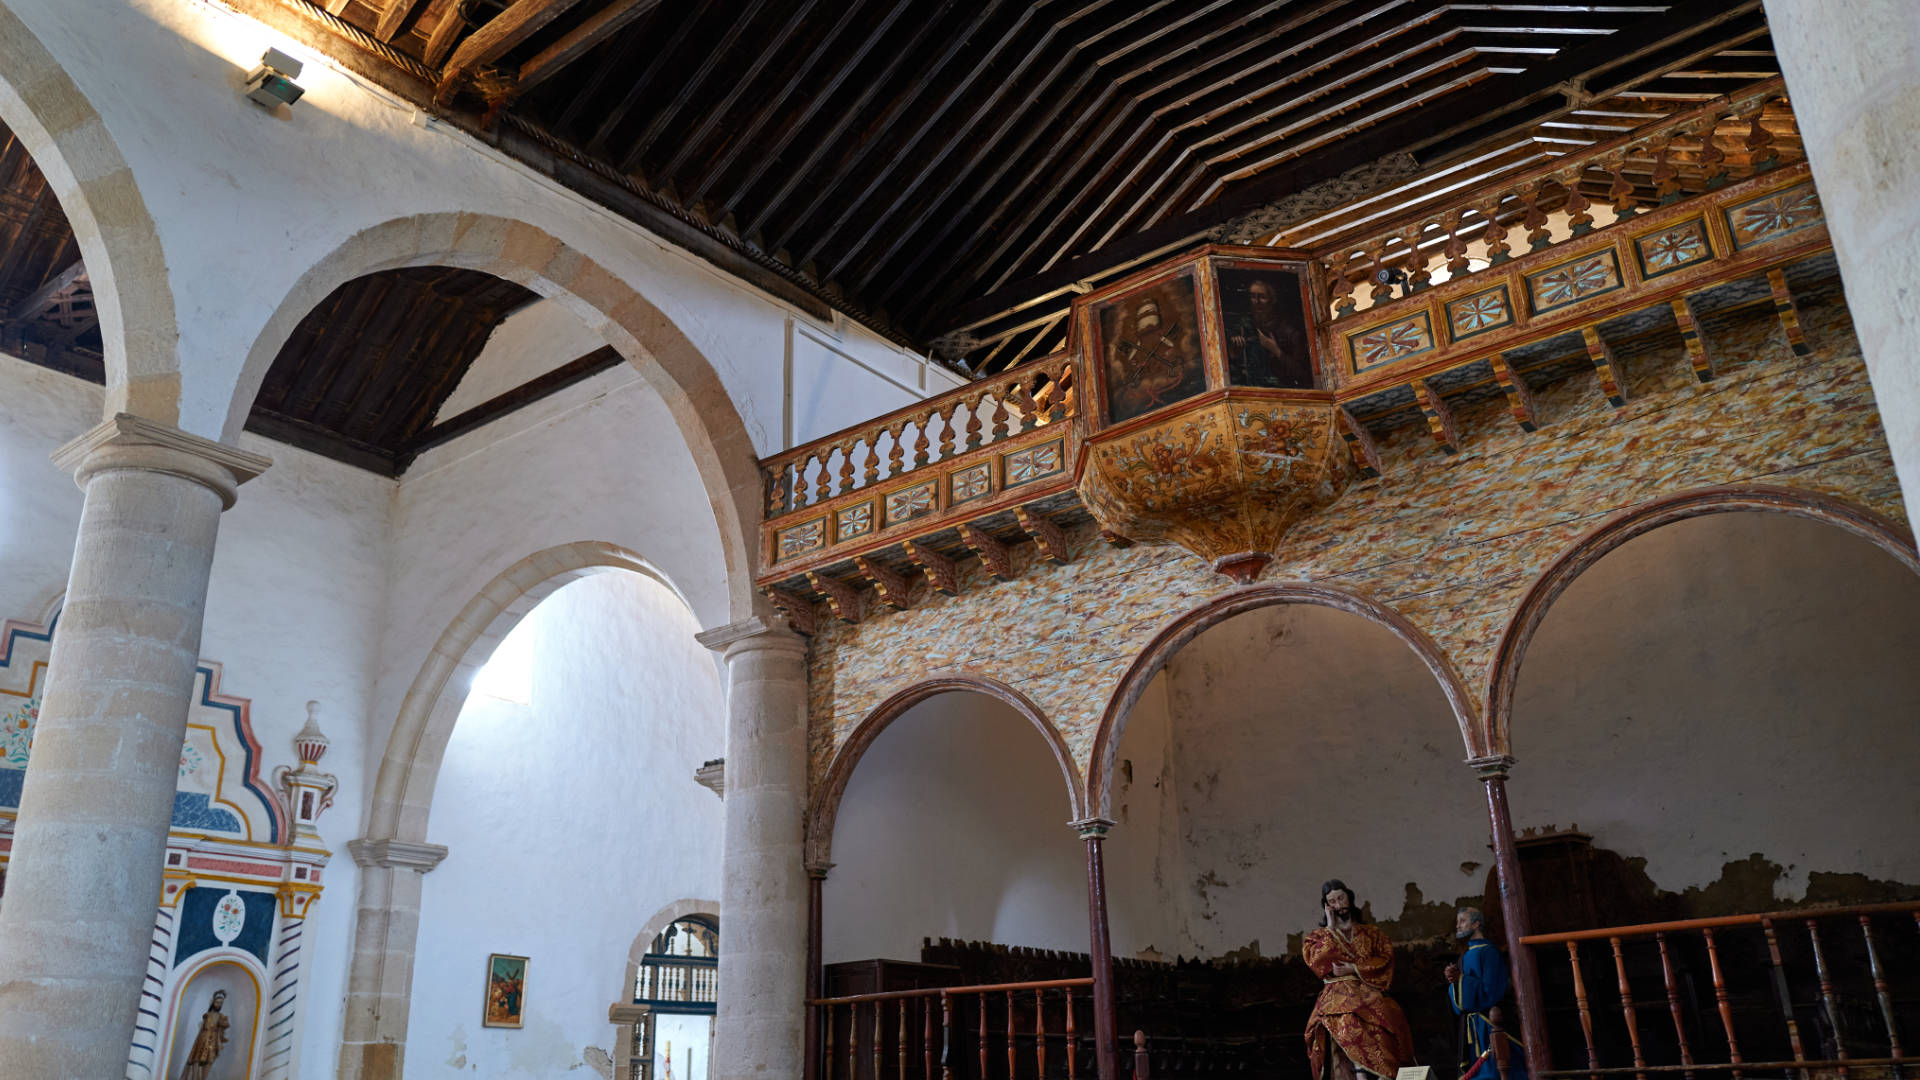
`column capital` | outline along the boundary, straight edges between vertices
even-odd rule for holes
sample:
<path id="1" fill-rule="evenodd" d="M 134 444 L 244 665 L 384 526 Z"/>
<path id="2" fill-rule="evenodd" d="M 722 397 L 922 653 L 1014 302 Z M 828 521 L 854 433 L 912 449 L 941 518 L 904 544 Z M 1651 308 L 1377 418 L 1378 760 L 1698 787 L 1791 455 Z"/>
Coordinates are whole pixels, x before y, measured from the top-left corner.
<path id="1" fill-rule="evenodd" d="M 729 658 L 738 653 L 766 649 L 790 650 L 797 655 L 805 655 L 806 641 L 787 627 L 786 619 L 754 615 L 747 618 L 699 632 L 694 636 L 700 644 Z"/>
<path id="2" fill-rule="evenodd" d="M 806 864 L 806 870 L 810 878 L 822 880 L 827 878 L 831 869 L 837 864 L 827 861 L 809 860 Z"/>
<path id="3" fill-rule="evenodd" d="M 1482 781 L 1506 780 L 1515 761 L 1512 755 L 1489 755 L 1467 759 L 1467 763 Z"/>
<path id="4" fill-rule="evenodd" d="M 385 838 L 359 838 L 348 842 L 346 846 L 354 862 L 362 868 L 393 868 L 414 870 L 423 874 L 434 869 L 448 855 L 448 848 L 442 845 Z"/>
<path id="5" fill-rule="evenodd" d="M 1090 817 L 1069 822 L 1069 826 L 1075 830 L 1081 839 L 1103 839 L 1115 824 L 1112 820 L 1098 817 Z"/>
<path id="6" fill-rule="evenodd" d="M 158 472 L 200 483 L 220 496 L 224 510 L 236 501 L 238 486 L 264 472 L 272 463 L 270 458 L 197 436 L 168 425 L 126 413 L 118 413 L 55 451 L 51 458 L 57 466 L 72 473 L 83 490 L 92 476 L 103 471 L 132 470 Z"/>

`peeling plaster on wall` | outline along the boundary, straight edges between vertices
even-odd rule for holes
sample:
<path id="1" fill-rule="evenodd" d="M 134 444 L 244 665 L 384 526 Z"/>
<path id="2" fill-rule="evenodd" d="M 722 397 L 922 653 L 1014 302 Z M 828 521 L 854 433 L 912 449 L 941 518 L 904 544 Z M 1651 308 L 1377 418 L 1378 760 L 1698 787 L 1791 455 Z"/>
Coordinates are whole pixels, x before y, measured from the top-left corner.
<path id="1" fill-rule="evenodd" d="M 1351 488 L 1339 502 L 1294 529 L 1264 579 L 1321 581 L 1368 595 L 1401 611 L 1449 655 L 1475 695 L 1483 694 L 1492 650 L 1523 593 L 1553 559 L 1606 516 L 1664 494 L 1735 482 L 1771 483 L 1842 498 L 1899 520 L 1905 514 L 1848 314 L 1830 290 L 1803 303 L 1801 317 L 1813 355 L 1796 358 L 1771 314 L 1759 308 L 1707 329 L 1722 372 L 1711 384 L 1696 383 L 1678 341 L 1651 337 L 1619 351 L 1631 390 L 1626 409 L 1610 409 L 1591 376 L 1580 375 L 1537 392 L 1544 428 L 1533 435 L 1518 430 L 1502 401 L 1485 398 L 1457 410 L 1466 443 L 1457 458 L 1440 455 L 1422 430 L 1404 425 L 1383 438 L 1386 477 Z M 1084 770 L 1100 714 L 1124 671 L 1155 632 L 1174 616 L 1231 587 L 1181 550 L 1141 546 L 1114 551 L 1082 531 L 1072 564 L 1036 566 L 1015 582 L 991 584 L 972 560 L 964 564 L 962 596 L 929 596 L 910 611 L 880 614 L 854 626 L 827 619 L 813 642 L 810 680 L 814 782 L 818 783 L 841 740 L 881 701 L 932 668 L 969 667 L 1008 683 L 1034 700 L 1060 731 Z"/>
<path id="2" fill-rule="evenodd" d="M 1512 726 L 1518 765 L 1508 786 L 1517 826 L 1577 823 L 1601 847 L 1646 859 L 1645 873 L 1659 888 L 1682 893 L 1723 881 L 1724 901 L 1752 910 L 1805 898 L 1814 872 L 1920 882 L 1920 851 L 1911 841 L 1920 810 L 1911 764 L 1920 757 L 1920 664 L 1920 581 L 1874 545 L 1814 521 L 1745 512 L 1689 520 L 1647 534 L 1605 557 L 1571 586 L 1545 618 L 1520 670 Z M 1726 878 L 1752 852 L 1780 873 L 1748 874 L 1745 887 Z"/>

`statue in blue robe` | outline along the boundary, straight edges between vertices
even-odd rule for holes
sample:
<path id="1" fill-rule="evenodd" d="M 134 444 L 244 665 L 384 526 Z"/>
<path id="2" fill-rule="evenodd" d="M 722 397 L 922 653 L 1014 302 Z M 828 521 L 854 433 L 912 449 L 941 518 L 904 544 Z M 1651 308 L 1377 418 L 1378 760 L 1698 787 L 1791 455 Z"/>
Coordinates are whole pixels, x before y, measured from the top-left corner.
<path id="1" fill-rule="evenodd" d="M 1460 1080 L 1501 1080 L 1493 1045 L 1494 1029 L 1488 1013 L 1500 1005 L 1509 989 L 1509 971 L 1505 955 L 1484 935 L 1484 915 L 1475 908 L 1461 908 L 1456 915 L 1456 937 L 1467 941 L 1467 949 L 1456 964 L 1447 967 L 1449 1001 L 1455 1014 L 1461 1018 Z M 1524 1080 L 1528 1076 L 1524 1053 L 1519 1042 L 1508 1037 L 1506 1080 Z"/>

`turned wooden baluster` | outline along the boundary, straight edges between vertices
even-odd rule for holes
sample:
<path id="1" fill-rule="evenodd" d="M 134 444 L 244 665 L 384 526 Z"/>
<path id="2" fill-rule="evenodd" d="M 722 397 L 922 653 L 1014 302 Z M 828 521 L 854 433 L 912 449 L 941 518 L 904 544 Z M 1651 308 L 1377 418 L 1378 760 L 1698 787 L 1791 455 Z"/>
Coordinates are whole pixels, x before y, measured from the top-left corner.
<path id="1" fill-rule="evenodd" d="M 931 443 L 928 437 L 928 427 L 933 413 L 930 411 L 915 418 L 916 438 L 914 445 L 913 468 L 920 468 L 928 464 Z"/>
<path id="2" fill-rule="evenodd" d="M 1427 226 L 1423 224 L 1412 228 L 1400 238 L 1407 250 L 1401 261 L 1401 266 L 1406 282 L 1406 290 L 1408 294 L 1425 289 L 1429 283 L 1427 260 L 1421 255 L 1420 240 Z"/>
<path id="3" fill-rule="evenodd" d="M 1674 971 L 1669 952 L 1666 934 L 1657 932 L 1655 936 L 1659 948 L 1665 987 L 1682 1063 L 1686 1066 L 1692 1066 L 1694 1061 L 1683 1023 L 1682 1010 Z M 1692 1080 L 1694 1074 L 1690 1068 L 1685 1073 L 1686 1080 Z"/>
<path id="4" fill-rule="evenodd" d="M 875 1000 L 873 1012 L 872 1045 L 871 1052 L 872 1080 L 881 1080 L 883 1056 L 883 1018 L 884 1002 Z"/>
<path id="5" fill-rule="evenodd" d="M 1334 315 L 1336 319 L 1351 314 L 1357 305 L 1356 292 L 1357 286 L 1347 273 L 1351 263 L 1351 256 L 1341 258 L 1338 262 L 1329 261 L 1326 265 L 1328 273 L 1328 294 L 1334 298 Z"/>
<path id="6" fill-rule="evenodd" d="M 1868 915 L 1862 914 L 1858 918 L 1862 931 L 1876 994 L 1888 1036 L 1891 1058 L 1905 1057 L 1898 1031 L 1889 987 L 1875 938 Z M 1894 1077 L 1898 1080 L 1905 1074 L 1902 1066 L 1894 1065 Z"/>
<path id="7" fill-rule="evenodd" d="M 1616 936 L 1610 938 L 1616 971 L 1623 1019 L 1628 1030 L 1635 1069 L 1643 1069 L 1646 1064 L 1637 1026 L 1637 1018 L 1625 966 L 1621 938 Z M 1635 1073 L 1640 1080 L 1644 1080 L 1645 1073 Z"/>
<path id="8" fill-rule="evenodd" d="M 954 453 L 956 429 L 955 419 L 959 412 L 960 406 L 957 402 L 943 415 L 938 414 L 941 420 L 941 429 L 937 444 L 940 460 L 950 458 Z"/>
<path id="9" fill-rule="evenodd" d="M 1015 1010 L 1015 992 L 1010 990 L 1006 992 L 1006 1050 L 1009 1080 L 1013 1080 L 1016 1075 L 1016 1051 L 1015 1028 L 1016 1023 Z"/>
<path id="10" fill-rule="evenodd" d="M 1671 142 L 1660 147 L 1656 155 L 1652 172 L 1652 178 L 1656 197 L 1660 205 L 1666 205 L 1676 201 L 1681 197 L 1679 170 L 1669 161 L 1672 150 Z"/>
<path id="11" fill-rule="evenodd" d="M 834 1038 L 837 1006 L 828 1005 L 825 1010 L 824 1020 L 825 1026 L 823 1080 L 834 1080 L 835 1070 L 835 1047 Z"/>
<path id="12" fill-rule="evenodd" d="M 1833 1033 L 1833 1059 L 1843 1062 L 1849 1058 L 1841 1033 L 1839 1011 L 1833 995 L 1833 987 L 1816 919 L 1808 918 L 1806 923 L 1810 937 L 1821 1001 Z M 1850 1073 L 1846 1065 L 1840 1065 L 1837 1070 L 1840 1076 L 1845 1077 Z"/>
<path id="13" fill-rule="evenodd" d="M 988 1025 L 988 1001 L 984 992 L 977 996 L 979 1016 L 978 1041 L 979 1080 L 988 1080 L 989 1074 Z"/>
<path id="14" fill-rule="evenodd" d="M 942 1021 L 941 1028 L 941 1051 L 940 1058 L 943 1080 L 953 1080 L 953 1062 L 951 1041 L 953 1028 L 953 1004 L 951 996 L 945 990 L 940 993 Z"/>
<path id="15" fill-rule="evenodd" d="M 1613 179 L 1607 194 L 1618 220 L 1626 220 L 1638 214 L 1638 204 L 1634 185 L 1626 176 L 1625 154 L 1607 161 L 1603 166 Z"/>
<path id="16" fill-rule="evenodd" d="M 1728 991 L 1717 948 L 1717 944 L 1712 928 L 1704 928 L 1703 932 L 1709 956 L 1711 977 L 1715 993 L 1717 1008 L 1721 1018 L 1729 1052 L 1729 1061 L 1736 1066 L 1743 1061 L 1737 1042 Z M 1731 1074 L 1737 1080 L 1743 1075 L 1741 1070 L 1735 1068 Z"/>
<path id="17" fill-rule="evenodd" d="M 905 1080 L 908 1073 L 909 1044 L 907 1014 L 910 999 L 903 998 L 897 1000 L 897 1053 L 898 1065 L 897 1080 Z"/>
<path id="18" fill-rule="evenodd" d="M 1142 1031 L 1136 1030 L 1133 1037 L 1134 1049 L 1134 1068 L 1132 1080 L 1150 1080 L 1150 1060 L 1147 1048 L 1147 1038 Z"/>
<path id="19" fill-rule="evenodd" d="M 791 508 L 787 506 L 787 478 L 790 472 L 790 465 L 783 464 L 776 467 L 767 474 L 767 496 L 766 515 L 771 518 L 786 512 Z"/>
<path id="20" fill-rule="evenodd" d="M 1011 415 L 1006 407 L 1007 389 L 1003 386 L 993 391 L 994 409 L 991 417 L 992 421 L 991 432 L 992 441 L 997 442 L 1006 438 L 1009 432 L 1009 422 Z"/>
<path id="21" fill-rule="evenodd" d="M 808 460 L 809 469 L 816 461 L 819 468 L 816 479 L 813 503 L 820 503 L 830 496 L 833 477 L 831 466 L 832 448 L 810 456 Z"/>
<path id="22" fill-rule="evenodd" d="M 891 444 L 888 462 L 889 466 L 889 477 L 899 477 L 905 470 L 905 455 L 906 445 L 904 436 L 907 424 L 905 420 L 885 430 L 891 438 Z"/>
<path id="23" fill-rule="evenodd" d="M 1077 415 L 1077 397 L 1074 360 L 1070 357 L 1065 357 L 1061 362 L 1058 379 L 1061 387 L 1062 419 L 1071 419 Z"/>
<path id="24" fill-rule="evenodd" d="M 848 1080 L 855 1080 L 857 1073 L 860 1056 L 859 1003 L 850 1003 L 848 1050 Z"/>
<path id="25" fill-rule="evenodd" d="M 1035 990 L 1035 1042 L 1037 1069 L 1036 1076 L 1041 1078 L 1045 1077 L 1046 1040 L 1044 990 Z"/>
<path id="26" fill-rule="evenodd" d="M 1442 249 L 1442 254 L 1446 260 L 1445 266 L 1450 278 L 1457 278 L 1470 272 L 1470 262 L 1467 255 L 1469 245 L 1459 236 L 1466 210 L 1462 209 L 1454 212 L 1445 226 L 1448 236 L 1447 242 Z"/>
<path id="27" fill-rule="evenodd" d="M 1564 208 L 1569 217 L 1569 226 L 1573 236 L 1582 235 L 1592 229 L 1594 222 L 1590 209 L 1592 204 L 1579 187 L 1585 169 L 1583 165 L 1557 180 L 1567 195 Z"/>
<path id="28" fill-rule="evenodd" d="M 1392 238 L 1386 237 L 1377 241 L 1368 253 L 1372 269 L 1368 277 L 1373 283 L 1372 303 L 1377 305 L 1397 295 L 1404 295 L 1405 285 L 1401 286 L 1402 291 L 1398 293 L 1394 292 L 1394 287 L 1380 280 L 1381 272 L 1390 271 L 1386 254 L 1386 250 Z"/>
<path id="29" fill-rule="evenodd" d="M 1599 1068 L 1593 1033 L 1593 1022 L 1578 952 L 1578 942 L 1570 941 L 1566 943 L 1573 975 L 1577 1010 L 1584 1035 L 1590 1070 Z M 1590 1075 L 1590 1080 L 1598 1080 L 1597 1073 Z"/>
<path id="30" fill-rule="evenodd" d="M 1489 221 L 1488 240 L 1490 261 L 1496 263 L 1506 261 L 1526 252 L 1519 250 L 1511 235 L 1511 226 L 1501 223 L 1499 216 L 1500 207 L 1508 196 L 1503 195 L 1496 198 L 1492 205 L 1484 211 Z M 1516 193 L 1513 197 L 1518 202 L 1520 198 Z"/>
<path id="31" fill-rule="evenodd" d="M 1724 185 L 1728 175 L 1727 154 L 1718 144 L 1716 138 L 1718 124 L 1723 117 L 1717 116 L 1706 124 L 1700 135 L 1702 142 L 1699 160 L 1707 189 L 1711 190 Z"/>
<path id="32" fill-rule="evenodd" d="M 967 404 L 968 420 L 966 427 L 967 436 L 965 444 L 966 450 L 970 451 L 982 445 L 982 425 L 981 414 L 987 394 L 983 392 L 973 396 Z"/>
<path id="33" fill-rule="evenodd" d="M 1749 131 L 1744 141 L 1745 148 L 1748 152 L 1752 170 L 1757 173 L 1769 169 L 1778 163 L 1777 154 L 1772 150 L 1776 137 L 1762 123 L 1766 102 L 1757 107 L 1750 120 Z"/>
<path id="34" fill-rule="evenodd" d="M 1771 960 L 1771 975 L 1775 991 L 1784 1016 L 1795 1061 L 1807 1060 L 1793 1007 L 1783 962 L 1772 920 L 1763 918 L 1762 925 Z"/>
<path id="35" fill-rule="evenodd" d="M 923 1023 L 922 1034 L 922 1077 L 926 1080 L 931 1080 L 934 1069 L 934 1035 L 933 1022 L 934 1010 L 932 997 L 921 998 Z"/>
<path id="36" fill-rule="evenodd" d="M 1538 204 L 1541 193 L 1542 184 L 1530 184 L 1525 187 L 1523 199 L 1526 210 L 1521 222 L 1522 227 L 1527 231 L 1525 237 L 1529 250 L 1537 251 L 1550 245 L 1552 241 L 1548 227 L 1549 219 L 1548 215 L 1540 209 Z"/>
<path id="37" fill-rule="evenodd" d="M 1066 1015 L 1064 1027 L 1065 1035 L 1067 1070 L 1068 1080 L 1076 1080 L 1076 1071 L 1078 1048 L 1074 1004 L 1074 992 L 1070 986 L 1066 992 Z"/>

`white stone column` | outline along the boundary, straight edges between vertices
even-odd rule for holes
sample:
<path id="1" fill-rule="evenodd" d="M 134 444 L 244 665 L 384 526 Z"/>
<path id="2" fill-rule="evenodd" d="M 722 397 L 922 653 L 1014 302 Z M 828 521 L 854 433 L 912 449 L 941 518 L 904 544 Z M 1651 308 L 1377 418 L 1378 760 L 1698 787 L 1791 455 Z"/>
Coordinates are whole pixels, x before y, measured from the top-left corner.
<path id="1" fill-rule="evenodd" d="M 220 513 L 233 503 L 238 485 L 267 468 L 269 460 L 122 413 L 57 452 L 55 462 L 73 471 L 85 495 L 70 577 L 21 800 L 0 928 L 0 1080 L 64 1076 L 111 1077 L 125 1074 L 161 889 L 163 860 L 200 641 L 206 594 Z"/>
<path id="2" fill-rule="evenodd" d="M 1920 4 L 1912 0 L 1765 0 L 1772 36 L 1826 215 L 1843 276 L 1845 290 L 1907 506 L 1920 505 L 1920 109 Z"/>
<path id="3" fill-rule="evenodd" d="M 417 946 L 423 877 L 448 855 L 446 846 L 389 839 L 364 838 L 348 842 L 348 851 L 359 868 L 360 887 L 338 1070 L 340 1080 L 397 1080 L 402 1076 L 415 950 Z"/>
<path id="4" fill-rule="evenodd" d="M 756 617 L 699 634 L 700 643 L 725 655 L 728 665 L 726 782 L 717 1035 L 710 1075 L 716 1080 L 764 1080 L 800 1076 L 805 1012 L 808 880 L 802 856 L 807 791 L 807 692 L 804 641 L 773 619 Z"/>

